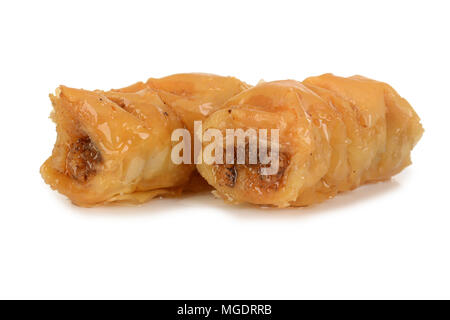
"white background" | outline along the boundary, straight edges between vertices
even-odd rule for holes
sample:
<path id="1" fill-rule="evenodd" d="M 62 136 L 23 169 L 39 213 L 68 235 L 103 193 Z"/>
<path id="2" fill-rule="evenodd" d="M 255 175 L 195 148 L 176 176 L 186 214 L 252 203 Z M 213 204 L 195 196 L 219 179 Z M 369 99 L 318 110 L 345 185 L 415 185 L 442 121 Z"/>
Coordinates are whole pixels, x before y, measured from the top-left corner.
<path id="1" fill-rule="evenodd" d="M 278 1 L 129 1 L 2 1 L 0 5 L 1 127 L 0 298 L 375 298 L 450 298 L 450 277 L 449 142 L 449 1 Z M 413 165 L 389 182 L 366 186 L 319 205 L 304 209 L 269 210 L 229 206 L 207 194 L 172 200 L 157 200 L 141 206 L 86 209 L 77 207 L 45 185 L 39 174 L 39 166 L 50 154 L 56 136 L 54 124 L 48 119 L 51 108 L 48 96 L 59 84 L 90 89 L 122 87 L 136 81 L 180 72 L 205 72 L 235 76 L 253 85 L 259 80 L 298 79 L 327 72 L 345 76 L 360 74 L 389 83 L 410 102 L 421 117 L 426 132 L 413 153 Z"/>

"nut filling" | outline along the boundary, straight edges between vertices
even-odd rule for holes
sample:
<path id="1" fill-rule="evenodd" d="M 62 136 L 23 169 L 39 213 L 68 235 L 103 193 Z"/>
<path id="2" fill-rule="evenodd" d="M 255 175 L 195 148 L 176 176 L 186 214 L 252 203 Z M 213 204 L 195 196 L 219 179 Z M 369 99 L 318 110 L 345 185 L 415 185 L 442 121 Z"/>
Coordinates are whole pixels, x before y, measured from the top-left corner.
<path id="1" fill-rule="evenodd" d="M 92 176 L 96 174 L 97 166 L 102 160 L 101 154 L 89 137 L 84 137 L 78 139 L 70 145 L 69 151 L 67 155 L 66 162 L 66 170 L 70 177 L 81 182 L 85 182 Z"/>
<path id="2" fill-rule="evenodd" d="M 216 168 L 216 172 L 215 170 L 217 180 L 220 185 L 226 186 L 232 188 L 235 186 L 237 177 L 237 172 L 236 165 L 230 164 L 232 165 L 217 165 Z"/>
<path id="3" fill-rule="evenodd" d="M 283 177 L 290 161 L 288 155 L 284 153 L 279 153 L 279 167 L 277 173 L 272 175 L 262 175 L 262 169 L 271 165 L 263 164 L 229 164 L 215 165 L 215 176 L 219 185 L 234 188 L 239 179 L 239 181 L 245 189 L 256 189 L 268 192 L 276 191 L 284 184 Z"/>

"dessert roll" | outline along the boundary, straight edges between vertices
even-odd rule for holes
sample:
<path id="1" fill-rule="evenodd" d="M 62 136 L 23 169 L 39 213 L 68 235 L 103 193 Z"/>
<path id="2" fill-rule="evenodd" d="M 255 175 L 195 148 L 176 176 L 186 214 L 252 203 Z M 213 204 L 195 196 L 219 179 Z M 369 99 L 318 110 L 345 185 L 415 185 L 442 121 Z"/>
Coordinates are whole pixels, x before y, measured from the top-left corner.
<path id="1" fill-rule="evenodd" d="M 173 145 L 177 143 L 171 141 L 172 131 L 181 128 L 190 128 L 193 137 L 193 121 L 204 119 L 209 112 L 218 108 L 228 99 L 249 86 L 234 78 L 200 74 L 182 74 L 159 79 L 150 79 L 147 83 L 139 82 L 128 87 L 107 92 L 80 90 L 62 86 L 56 90 L 56 94 L 50 96 L 54 109 L 51 117 L 57 125 L 57 139 L 52 155 L 41 167 L 41 173 L 45 181 L 53 188 L 66 195 L 77 205 L 86 206 L 115 202 L 129 202 L 140 203 L 160 195 L 176 195 L 183 191 L 198 192 L 210 187 L 196 171 L 194 164 L 174 164 L 170 158 Z"/>
<path id="2" fill-rule="evenodd" d="M 389 85 L 359 76 L 344 78 L 328 74 L 306 79 L 303 83 L 291 80 L 262 83 L 230 99 L 221 109 L 210 115 L 203 126 L 204 136 L 208 129 L 218 129 L 223 134 L 218 136 L 224 149 L 221 153 L 226 155 L 228 146 L 225 140 L 227 129 L 256 130 L 265 129 L 269 132 L 278 128 L 277 150 L 278 162 L 277 170 L 269 175 L 263 174 L 268 162 L 252 162 L 246 157 L 244 162 L 208 163 L 204 161 L 197 165 L 198 171 L 216 190 L 216 194 L 233 203 L 246 202 L 255 204 L 281 207 L 310 205 L 330 198 L 341 192 L 353 189 L 362 184 L 388 179 L 410 164 L 410 152 L 422 135 L 423 131 L 419 118 L 407 101 L 399 96 Z M 250 142 L 246 142 L 246 155 Z M 204 142 L 204 149 L 211 142 Z M 238 154 L 236 149 L 232 154 Z"/>
<path id="3" fill-rule="evenodd" d="M 143 88 L 136 92 L 117 92 L 87 91 L 60 86 L 54 95 L 50 95 L 54 110 L 51 116 L 57 127 L 57 139 L 51 157 L 41 166 L 41 173 L 46 183 L 71 199 L 73 203 L 82 206 L 93 206 L 98 204 L 114 202 L 127 202 L 140 203 L 159 195 L 174 195 L 180 192 L 183 185 L 187 183 L 190 175 L 194 169 L 192 165 L 175 165 L 170 158 L 172 145 L 171 136 L 173 130 L 185 126 L 172 109 L 165 104 L 153 89 Z"/>

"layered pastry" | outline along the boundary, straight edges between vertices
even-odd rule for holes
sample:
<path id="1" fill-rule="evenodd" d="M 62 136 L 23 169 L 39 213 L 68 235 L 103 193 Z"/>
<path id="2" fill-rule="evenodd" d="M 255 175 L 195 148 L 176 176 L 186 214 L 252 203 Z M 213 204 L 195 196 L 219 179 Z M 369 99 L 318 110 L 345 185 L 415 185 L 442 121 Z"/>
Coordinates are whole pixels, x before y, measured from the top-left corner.
<path id="1" fill-rule="evenodd" d="M 271 139 L 270 132 L 276 132 L 277 167 L 275 172 L 267 174 L 268 162 L 250 162 L 248 156 L 242 161 L 203 162 L 197 165 L 198 171 L 215 189 L 216 194 L 231 203 L 245 202 L 260 205 L 282 207 L 310 205 L 334 197 L 337 193 L 353 189 L 363 184 L 389 179 L 411 163 L 409 155 L 423 133 L 419 118 L 409 103 L 387 84 L 358 76 L 347 78 L 327 74 L 309 78 L 302 82 L 291 80 L 264 82 L 233 97 L 224 104 L 221 109 L 211 114 L 202 126 L 204 135 L 209 129 L 219 130 L 225 140 L 226 130 L 235 129 L 260 131 L 267 130 L 266 142 L 269 155 Z M 226 156 L 228 145 L 226 140 L 219 143 L 224 149 L 220 153 Z M 238 154 L 238 150 L 234 150 L 233 155 Z M 244 150 L 249 147 L 248 140 Z M 204 142 L 205 149 L 209 142 Z"/>
<path id="2" fill-rule="evenodd" d="M 60 86 L 50 98 L 54 109 L 50 118 L 56 123 L 57 138 L 52 154 L 41 167 L 41 173 L 45 181 L 54 189 L 65 195 L 74 203 L 81 206 L 93 206 L 99 204 L 121 202 L 141 203 L 157 196 L 171 196 L 180 194 L 186 188 L 196 190 L 201 181 L 195 173 L 195 165 L 186 163 L 176 164 L 171 161 L 171 151 L 174 143 L 171 139 L 172 132 L 179 128 L 193 129 L 193 121 L 205 119 L 211 112 L 216 110 L 227 100 L 249 86 L 235 78 L 204 74 L 180 74 L 158 79 L 151 79 L 146 83 L 140 82 L 126 88 L 108 91 L 90 91 Z M 196 180 L 195 187 L 189 180 Z"/>

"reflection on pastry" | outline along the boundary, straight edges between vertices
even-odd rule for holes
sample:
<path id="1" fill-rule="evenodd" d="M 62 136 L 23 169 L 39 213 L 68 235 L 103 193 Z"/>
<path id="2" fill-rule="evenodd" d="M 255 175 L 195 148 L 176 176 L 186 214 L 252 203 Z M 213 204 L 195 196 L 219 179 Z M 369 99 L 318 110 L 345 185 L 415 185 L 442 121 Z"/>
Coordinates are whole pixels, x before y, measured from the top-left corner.
<path id="1" fill-rule="evenodd" d="M 76 204 L 82 206 L 92 206 L 103 203 L 120 202 L 141 203 L 155 197 L 164 195 L 171 196 L 180 194 L 185 186 L 190 190 L 198 190 L 202 179 L 195 172 L 194 164 L 174 164 L 170 158 L 172 146 L 171 135 L 176 128 L 192 128 L 194 120 L 204 119 L 210 111 L 217 109 L 229 98 L 249 87 L 235 78 L 201 74 L 183 74 L 160 79 L 150 79 L 148 84 L 138 83 L 127 88 L 106 92 L 81 90 L 60 86 L 54 95 L 50 95 L 53 106 L 52 118 L 57 126 L 57 139 L 51 157 L 41 166 L 41 173 L 45 181 L 53 188 L 64 194 Z M 188 182 L 192 175 L 197 183 L 195 188 Z"/>
<path id="2" fill-rule="evenodd" d="M 210 128 L 219 129 L 225 137 L 225 129 L 279 129 L 279 167 L 275 174 L 269 176 L 261 175 L 262 163 L 226 164 L 197 164 L 198 171 L 216 190 L 216 194 L 233 203 L 244 202 L 281 207 L 310 205 L 328 199 L 343 191 L 354 189 L 362 184 L 389 179 L 410 164 L 410 152 L 422 135 L 423 131 L 419 118 L 407 101 L 399 96 L 389 85 L 359 76 L 344 78 L 327 74 L 306 79 L 303 83 L 291 80 L 261 83 L 254 87 L 239 94 L 227 101 L 221 109 L 210 115 L 203 125 L 204 132 Z"/>
<path id="3" fill-rule="evenodd" d="M 249 85 L 233 77 L 224 77 L 210 74 L 192 73 L 177 74 L 158 79 L 150 78 L 145 84 L 156 91 L 160 94 L 161 99 L 175 111 L 186 125 L 192 133 L 194 120 L 205 120 L 207 116 L 218 109 L 230 98 L 250 87 Z"/>

